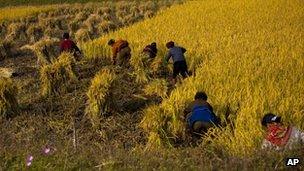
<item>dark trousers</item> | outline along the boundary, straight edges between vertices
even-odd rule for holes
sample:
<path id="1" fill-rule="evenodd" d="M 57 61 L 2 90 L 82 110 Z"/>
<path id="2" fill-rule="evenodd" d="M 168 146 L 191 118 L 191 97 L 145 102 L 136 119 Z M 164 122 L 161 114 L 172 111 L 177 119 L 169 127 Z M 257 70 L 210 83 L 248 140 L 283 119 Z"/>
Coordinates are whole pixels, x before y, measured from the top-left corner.
<path id="1" fill-rule="evenodd" d="M 183 78 L 186 78 L 188 75 L 188 68 L 186 62 L 187 61 L 178 61 L 174 63 L 173 66 L 174 66 L 173 71 L 173 77 L 174 79 L 178 76 L 177 75 L 181 74 Z"/>

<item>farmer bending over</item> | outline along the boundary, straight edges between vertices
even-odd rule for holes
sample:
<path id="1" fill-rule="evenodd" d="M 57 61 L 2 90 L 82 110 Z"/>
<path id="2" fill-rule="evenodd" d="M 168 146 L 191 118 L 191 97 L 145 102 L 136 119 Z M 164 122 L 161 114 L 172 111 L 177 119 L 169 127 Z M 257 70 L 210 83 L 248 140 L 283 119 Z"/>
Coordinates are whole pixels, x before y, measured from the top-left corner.
<path id="1" fill-rule="evenodd" d="M 184 55 L 184 54 L 186 51 L 186 49 L 182 47 L 176 46 L 175 45 L 173 41 L 169 41 L 171 42 L 166 43 L 166 46 L 169 50 L 166 56 L 167 63 L 172 56 L 173 62 L 173 84 L 177 83 L 176 82 L 176 79 L 177 75 L 181 74 L 183 78 L 186 78 L 188 75 L 188 69 Z"/>
<path id="2" fill-rule="evenodd" d="M 157 46 L 155 42 L 152 43 L 148 45 L 143 49 L 143 53 L 147 54 L 149 57 L 149 58 L 154 59 L 156 57 L 157 53 Z"/>
<path id="3" fill-rule="evenodd" d="M 122 66 L 128 66 L 129 61 L 131 57 L 131 50 L 129 46 L 129 43 L 125 40 L 120 40 L 122 39 L 115 41 L 114 39 L 110 39 L 112 40 L 109 40 L 108 45 L 112 47 L 113 57 L 113 65 L 119 64 L 117 65 Z"/>
<path id="4" fill-rule="evenodd" d="M 185 113 L 188 126 L 191 132 L 197 133 L 201 134 L 207 132 L 208 129 L 216 125 L 216 126 L 220 124 L 219 118 L 213 113 L 213 109 L 211 105 L 207 102 L 207 98 L 208 98 L 205 92 L 197 92 L 194 98 L 195 100 L 189 104 L 189 106 L 185 109 Z"/>
<path id="5" fill-rule="evenodd" d="M 302 143 L 303 146 L 304 142 L 304 132 L 302 132 L 296 128 L 289 125 L 284 126 L 281 122 L 281 117 L 275 115 L 271 113 L 269 113 L 265 115 L 264 116 L 262 120 L 262 126 L 266 127 L 266 134 L 262 146 L 263 149 L 272 148 L 277 150 L 281 150 L 282 149 L 287 148 L 291 149 L 294 145 L 298 144 L 298 145 Z"/>
<path id="6" fill-rule="evenodd" d="M 78 56 L 79 57 L 77 53 L 81 54 L 81 51 L 80 50 L 72 40 L 70 40 L 70 38 L 69 33 L 64 33 L 63 35 L 63 39 L 60 44 L 60 53 L 64 52 L 68 52 L 73 54 L 76 59 L 77 60 L 78 60 Z"/>

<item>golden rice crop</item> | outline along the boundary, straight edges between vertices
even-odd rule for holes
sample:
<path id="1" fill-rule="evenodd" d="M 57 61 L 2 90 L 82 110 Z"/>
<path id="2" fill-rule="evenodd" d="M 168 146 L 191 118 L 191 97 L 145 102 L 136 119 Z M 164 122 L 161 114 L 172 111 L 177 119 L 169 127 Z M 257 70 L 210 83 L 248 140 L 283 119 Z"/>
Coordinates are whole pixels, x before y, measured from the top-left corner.
<path id="1" fill-rule="evenodd" d="M 149 75 L 149 70 L 147 70 L 147 65 L 146 60 L 147 56 L 143 54 L 140 54 L 140 57 L 136 58 L 131 58 L 130 63 L 133 67 L 134 69 L 134 73 L 136 78 L 136 82 L 139 83 L 146 83 L 150 80 Z"/>
<path id="2" fill-rule="evenodd" d="M 77 79 L 75 75 L 74 67 L 75 63 L 75 60 L 73 55 L 69 53 L 62 53 L 59 57 L 50 64 L 42 66 L 40 70 L 41 92 L 43 96 L 46 96 L 55 95 L 59 93 L 64 92 L 66 91 L 67 87 L 71 81 L 75 81 Z"/>
<path id="3" fill-rule="evenodd" d="M 88 44 L 88 57 L 107 56 L 111 55 L 109 48 L 105 43 L 111 38 L 121 38 L 129 41 L 132 51 L 132 60 L 137 61 L 144 46 L 152 41 L 157 42 L 160 50 L 159 54 L 162 58 L 166 52 L 165 43 L 171 39 L 187 49 L 186 57 L 190 70 L 196 70 L 195 76 L 187 79 L 173 91 L 169 97 L 163 101 L 159 107 L 153 107 L 153 115 L 170 117 L 163 128 L 163 121 L 145 117 L 142 124 L 147 125 L 153 122 L 158 123 L 166 134 L 174 136 L 183 136 L 186 122 L 180 118 L 184 109 L 198 90 L 206 91 L 210 102 L 214 107 L 216 114 L 222 116 L 227 105 L 231 106 L 232 109 L 236 109 L 234 118 L 235 126 L 234 130 L 224 129 L 216 132 L 216 138 L 210 143 L 234 155 L 244 155 L 251 154 L 256 148 L 260 148 L 260 142 L 262 135 L 260 120 L 263 114 L 267 112 L 279 113 L 287 123 L 292 123 L 300 128 L 304 128 L 303 98 L 304 94 L 304 77 L 302 76 L 304 64 L 303 55 L 304 43 L 303 24 L 304 6 L 302 2 L 297 0 L 284 1 L 280 0 L 271 0 L 267 1 L 259 0 L 232 0 L 224 1 L 216 0 L 214 1 L 189 1 L 182 5 L 173 6 L 168 10 L 161 13 L 155 17 L 106 35 Z M 161 137 L 160 133 L 148 127 L 144 127 L 148 134 L 154 133 L 150 141 L 158 141 L 156 134 Z M 148 111 L 145 116 L 151 116 Z"/>
<path id="4" fill-rule="evenodd" d="M 27 6 L 11 7 L 1 8 L 0 11 L 0 21 L 7 20 L 11 20 L 18 19 L 21 17 L 23 17 L 39 13 L 44 12 L 46 12 L 55 9 L 55 6 L 53 5 L 48 5 L 46 6 Z"/>
<path id="5" fill-rule="evenodd" d="M 10 117 L 18 113 L 19 108 L 17 98 L 16 98 L 18 91 L 17 87 L 13 82 L 12 80 L 8 78 L 4 78 L 0 77 L 0 117 Z"/>
<path id="6" fill-rule="evenodd" d="M 167 85 L 168 84 L 166 80 L 164 79 L 155 79 L 150 82 L 145 86 L 144 91 L 146 95 L 156 95 L 164 99 L 165 98 L 167 97 L 168 88 Z"/>
<path id="7" fill-rule="evenodd" d="M 105 112 L 104 110 L 106 106 L 107 99 L 110 93 L 112 84 L 115 79 L 115 75 L 110 69 L 106 68 L 98 72 L 93 79 L 92 78 L 91 85 L 87 93 L 88 98 L 86 112 L 92 123 L 93 127 L 95 127 L 99 126 L 100 120 L 100 116 Z"/>

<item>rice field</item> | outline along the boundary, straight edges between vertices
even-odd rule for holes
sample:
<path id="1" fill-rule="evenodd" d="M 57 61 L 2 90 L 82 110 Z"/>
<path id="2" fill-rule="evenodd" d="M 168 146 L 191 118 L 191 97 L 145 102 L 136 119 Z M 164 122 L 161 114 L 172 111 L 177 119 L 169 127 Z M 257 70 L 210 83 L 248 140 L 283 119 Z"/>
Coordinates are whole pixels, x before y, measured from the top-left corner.
<path id="1" fill-rule="evenodd" d="M 303 13 L 304 7 L 302 1 L 292 1 L 221 1 L 187 2 L 183 5 L 173 7 L 155 17 L 116 32 L 110 33 L 88 44 L 89 49 L 86 57 L 93 58 L 97 56 L 110 56 L 106 42 L 111 38 L 123 38 L 130 42 L 133 54 L 133 60 L 138 60 L 142 48 L 147 44 L 154 41 L 158 43 L 160 48 L 159 58 L 163 57 L 165 53 L 165 43 L 171 39 L 187 49 L 186 57 L 190 70 L 196 71 L 196 76 L 188 78 L 172 92 L 168 98 L 163 100 L 158 107 L 152 106 L 153 110 L 148 108 L 142 123 L 143 127 L 151 138 L 149 143 L 156 144 L 152 141 L 167 143 L 167 139 L 173 139 L 168 143 L 173 143 L 177 136 L 185 138 L 184 132 L 185 128 L 184 121 L 180 119 L 185 107 L 193 98 L 196 91 L 203 90 L 209 95 L 210 103 L 215 106 L 216 113 L 224 119 L 225 110 L 229 107 L 232 111 L 230 116 L 235 123 L 235 129 L 214 130 L 215 138 L 210 144 L 227 151 L 232 155 L 249 155 L 259 148 L 262 132 L 260 122 L 261 116 L 267 112 L 272 112 L 280 114 L 286 122 L 292 123 L 303 129 L 303 86 L 304 80 L 302 76 L 303 66 Z M 152 128 L 148 123 L 154 123 Z M 160 125 L 169 125 L 164 128 Z"/>
<path id="2" fill-rule="evenodd" d="M 0 7 L 15 6 L 26 5 L 24 6 L 31 5 L 44 5 L 51 4 L 68 3 L 79 3 L 96 2 L 100 2 L 104 0 L 30 0 L 32 1 L 24 0 L 13 0 L 9 1 L 5 0 L 0 0 Z"/>

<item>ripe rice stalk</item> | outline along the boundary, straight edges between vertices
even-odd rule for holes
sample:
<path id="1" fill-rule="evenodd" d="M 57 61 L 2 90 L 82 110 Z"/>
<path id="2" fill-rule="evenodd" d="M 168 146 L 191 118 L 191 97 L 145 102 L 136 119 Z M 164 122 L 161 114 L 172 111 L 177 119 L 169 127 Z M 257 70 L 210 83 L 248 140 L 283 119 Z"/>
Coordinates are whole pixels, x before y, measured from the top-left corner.
<path id="1" fill-rule="evenodd" d="M 94 128 L 98 127 L 100 122 L 100 117 L 106 113 L 106 109 L 108 100 L 111 90 L 112 84 L 116 77 L 116 76 L 110 69 L 106 68 L 107 69 L 103 69 L 97 73 L 93 79 L 92 78 L 91 85 L 87 93 L 88 100 L 87 103 L 86 114 L 90 119 Z"/>
<path id="2" fill-rule="evenodd" d="M 91 36 L 89 30 L 87 29 L 82 29 L 84 28 L 80 29 L 75 33 L 75 38 L 78 43 L 81 43 L 86 42 L 90 40 L 91 40 Z"/>
<path id="3" fill-rule="evenodd" d="M 162 98 L 163 99 L 167 98 L 168 86 L 168 84 L 166 80 L 164 79 L 157 79 L 153 80 L 146 85 L 144 89 L 144 93 L 147 95 L 156 95 Z"/>
<path id="4" fill-rule="evenodd" d="M 32 25 L 28 27 L 26 31 L 27 36 L 30 40 L 29 41 L 30 43 L 34 43 L 40 40 L 43 36 L 43 29 L 41 27 L 34 25 Z"/>
<path id="5" fill-rule="evenodd" d="M 85 20 L 83 24 L 84 24 L 84 26 L 88 29 L 91 34 L 94 34 L 96 31 L 96 25 L 98 25 L 102 20 L 101 16 L 100 16 L 96 14 L 92 14 L 86 19 L 88 20 Z"/>
<path id="6" fill-rule="evenodd" d="M 52 63 L 51 62 L 52 58 L 54 58 L 54 56 L 51 56 L 51 53 L 53 53 L 49 50 L 47 49 L 51 49 L 55 50 L 55 45 L 59 43 L 60 40 L 55 38 L 44 38 L 32 45 L 26 45 L 22 47 L 21 46 L 21 50 L 29 49 L 30 50 L 34 52 L 37 57 L 37 65 L 40 66 L 41 66 Z"/>
<path id="7" fill-rule="evenodd" d="M 58 95 L 58 94 L 66 92 L 67 88 L 69 84 L 70 83 L 77 80 L 77 78 L 75 75 L 75 60 L 73 55 L 69 53 L 62 53 L 58 58 L 51 63 L 47 65 L 42 66 L 40 70 L 41 92 L 42 95 L 45 96 Z"/>
<path id="8" fill-rule="evenodd" d="M 26 32 L 25 34 L 26 30 L 26 27 L 24 23 L 19 22 L 17 23 L 11 23 L 8 27 L 7 36 L 5 38 L 6 40 L 11 41 L 17 40 L 20 39 L 25 40 L 26 34 L 25 36 Z"/>
<path id="9" fill-rule="evenodd" d="M 117 26 L 114 22 L 110 21 L 105 21 L 105 20 L 101 22 L 97 27 L 98 31 L 101 35 L 101 33 L 106 33 L 110 31 L 114 30 L 118 27 Z"/>
<path id="10" fill-rule="evenodd" d="M 145 63 L 144 62 L 147 57 L 146 55 L 142 54 L 141 53 L 139 57 L 133 56 L 131 58 L 130 63 L 133 67 L 134 68 L 133 75 L 135 75 L 137 84 L 138 83 L 147 83 L 150 79 L 149 75 L 149 71 L 147 67 L 145 67 Z"/>
<path id="11" fill-rule="evenodd" d="M 7 78 L 1 78 L 0 76 L 0 117 L 4 117 L 6 118 L 11 117 L 19 113 L 19 107 L 18 102 L 16 97 L 18 93 L 18 89 L 16 85 L 15 86 L 13 82 L 11 79 Z"/>

